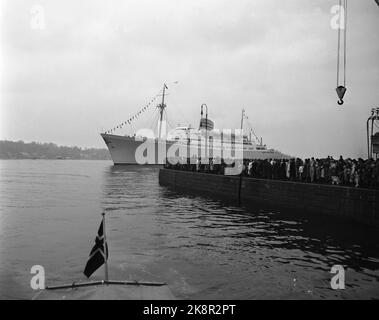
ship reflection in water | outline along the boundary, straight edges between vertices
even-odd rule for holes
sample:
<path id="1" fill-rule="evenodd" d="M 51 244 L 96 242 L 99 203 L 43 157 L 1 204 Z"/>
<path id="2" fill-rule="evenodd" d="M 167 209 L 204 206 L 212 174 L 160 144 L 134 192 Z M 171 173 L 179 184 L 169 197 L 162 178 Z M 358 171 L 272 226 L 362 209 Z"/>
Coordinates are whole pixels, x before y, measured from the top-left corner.
<path id="1" fill-rule="evenodd" d="M 66 283 L 75 280 L 84 280 L 82 274 L 89 250 L 103 211 L 107 213 L 107 235 L 110 253 L 110 279 L 158 281 L 166 281 L 176 298 L 189 299 L 348 299 L 379 298 L 379 254 L 377 230 L 324 217 L 318 219 L 286 213 L 275 213 L 262 210 L 242 208 L 204 197 L 178 193 L 158 185 L 158 168 L 145 166 L 112 166 L 108 161 L 31 161 L 1 161 L 0 187 L 1 195 L 0 298 L 30 298 L 33 293 L 29 286 L 31 266 L 37 264 L 45 266 L 48 284 Z M 330 283 L 332 265 L 344 265 L 346 272 L 345 290 L 331 290 Z M 102 269 L 94 274 L 93 280 L 102 278 Z"/>

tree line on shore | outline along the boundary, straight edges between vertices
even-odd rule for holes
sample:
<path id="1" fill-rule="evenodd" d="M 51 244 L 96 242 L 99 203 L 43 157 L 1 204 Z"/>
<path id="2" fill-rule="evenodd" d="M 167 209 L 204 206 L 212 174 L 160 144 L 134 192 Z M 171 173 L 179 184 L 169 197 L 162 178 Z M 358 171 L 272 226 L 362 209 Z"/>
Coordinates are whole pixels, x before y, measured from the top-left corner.
<path id="1" fill-rule="evenodd" d="M 111 159 L 109 152 L 107 149 L 73 147 L 69 146 L 59 146 L 53 143 L 42 143 L 36 142 L 26 143 L 22 141 L 10 141 L 4 140 L 0 142 L 0 159 L 73 159 L 80 160 L 78 159 L 98 160 L 107 160 Z"/>

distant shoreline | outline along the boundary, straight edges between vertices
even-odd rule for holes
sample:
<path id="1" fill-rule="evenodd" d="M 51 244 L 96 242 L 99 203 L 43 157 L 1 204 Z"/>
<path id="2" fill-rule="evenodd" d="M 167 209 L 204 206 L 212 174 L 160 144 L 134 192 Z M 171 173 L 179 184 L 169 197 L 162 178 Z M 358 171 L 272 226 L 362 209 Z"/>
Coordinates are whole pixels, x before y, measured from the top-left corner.
<path id="1" fill-rule="evenodd" d="M 5 160 L 9 159 L 10 160 L 24 159 L 35 160 L 39 159 L 42 160 L 111 160 L 111 158 L 108 149 L 102 148 L 86 148 L 67 146 L 59 146 L 53 143 L 44 143 L 34 142 L 26 143 L 22 141 L 10 141 L 4 140 L 0 142 L 0 159 Z"/>
<path id="2" fill-rule="evenodd" d="M 89 161 L 113 161 L 110 159 L 63 159 L 45 158 L 0 158 L 0 160 L 42 160 L 55 161 L 59 160 L 60 161 L 84 161 L 82 160 Z"/>

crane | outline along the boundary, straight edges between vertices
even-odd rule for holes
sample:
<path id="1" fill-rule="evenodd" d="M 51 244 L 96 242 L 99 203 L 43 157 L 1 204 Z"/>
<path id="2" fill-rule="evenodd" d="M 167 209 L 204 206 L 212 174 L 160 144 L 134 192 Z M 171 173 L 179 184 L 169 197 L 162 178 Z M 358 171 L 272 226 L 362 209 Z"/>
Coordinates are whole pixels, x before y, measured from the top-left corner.
<path id="1" fill-rule="evenodd" d="M 346 47 L 347 13 L 347 0 L 339 0 L 339 15 L 338 36 L 337 59 L 337 84 L 336 91 L 339 99 L 337 103 L 341 106 L 344 102 L 343 99 L 347 89 L 346 88 Z M 376 3 L 379 7 L 379 0 L 375 0 Z M 341 33 L 341 29 L 344 31 Z"/>

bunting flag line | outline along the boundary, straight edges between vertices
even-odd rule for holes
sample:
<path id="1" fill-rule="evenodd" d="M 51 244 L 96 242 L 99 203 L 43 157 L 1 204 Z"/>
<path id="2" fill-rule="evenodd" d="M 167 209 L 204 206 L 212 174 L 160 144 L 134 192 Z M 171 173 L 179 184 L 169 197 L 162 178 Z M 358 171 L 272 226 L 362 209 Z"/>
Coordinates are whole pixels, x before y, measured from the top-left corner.
<path id="1" fill-rule="evenodd" d="M 134 115 L 126 121 L 125 121 L 113 128 L 109 130 L 105 131 L 105 135 L 106 134 L 112 133 L 118 129 L 120 129 L 125 125 L 130 124 L 136 119 L 144 112 L 147 110 L 151 103 L 153 103 L 159 95 L 158 93 L 156 96 Z"/>

